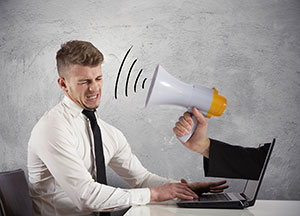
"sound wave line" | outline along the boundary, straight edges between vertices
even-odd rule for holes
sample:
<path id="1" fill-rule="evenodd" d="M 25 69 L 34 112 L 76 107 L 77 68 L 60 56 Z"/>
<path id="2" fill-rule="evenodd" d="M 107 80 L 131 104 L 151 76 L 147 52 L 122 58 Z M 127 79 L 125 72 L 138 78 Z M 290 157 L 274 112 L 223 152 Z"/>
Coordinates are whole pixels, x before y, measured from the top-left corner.
<path id="1" fill-rule="evenodd" d="M 136 78 L 134 86 L 134 91 L 136 94 L 136 86 L 139 78 L 143 70 L 142 68 L 139 72 L 137 77 Z"/>
<path id="2" fill-rule="evenodd" d="M 125 55 L 120 66 L 116 81 L 115 86 L 115 99 L 117 99 L 117 88 L 119 80 L 119 79 L 123 65 L 127 57 L 133 46 L 132 45 Z"/>
<path id="3" fill-rule="evenodd" d="M 125 89 L 125 93 L 126 97 L 128 97 L 128 93 L 127 95 L 128 89 L 128 84 L 130 76 L 132 69 L 135 64 L 137 60 L 138 59 L 135 59 L 130 68 L 127 76 Z"/>
<path id="4" fill-rule="evenodd" d="M 145 81 L 146 83 L 147 78 L 146 78 L 143 80 L 142 89 L 144 89 Z"/>

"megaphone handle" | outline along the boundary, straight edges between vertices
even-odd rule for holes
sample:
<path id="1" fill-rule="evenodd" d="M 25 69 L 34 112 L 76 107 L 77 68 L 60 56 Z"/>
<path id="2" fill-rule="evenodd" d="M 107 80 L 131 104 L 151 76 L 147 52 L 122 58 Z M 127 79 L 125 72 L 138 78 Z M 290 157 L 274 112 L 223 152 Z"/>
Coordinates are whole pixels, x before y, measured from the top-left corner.
<path id="1" fill-rule="evenodd" d="M 187 141 L 193 134 L 196 127 L 198 123 L 198 122 L 194 115 L 192 115 L 192 118 L 194 123 L 190 132 L 188 135 L 181 136 L 177 137 L 184 143 L 187 142 Z M 190 111 L 189 109 L 188 111 Z"/>

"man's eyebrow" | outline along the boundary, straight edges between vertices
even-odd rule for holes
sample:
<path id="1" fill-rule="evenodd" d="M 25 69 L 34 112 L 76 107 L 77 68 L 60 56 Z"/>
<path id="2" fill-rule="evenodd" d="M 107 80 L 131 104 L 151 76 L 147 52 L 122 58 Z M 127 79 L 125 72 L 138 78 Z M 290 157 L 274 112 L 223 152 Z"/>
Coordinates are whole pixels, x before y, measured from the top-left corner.
<path id="1" fill-rule="evenodd" d="M 79 79 L 78 82 L 88 81 L 92 79 L 86 78 L 81 78 L 83 79 Z M 104 77 L 102 76 L 104 75 L 100 75 L 96 77 L 96 79 Z"/>
<path id="2" fill-rule="evenodd" d="M 80 82 L 85 81 L 89 81 L 91 79 L 85 78 L 77 80 Z"/>

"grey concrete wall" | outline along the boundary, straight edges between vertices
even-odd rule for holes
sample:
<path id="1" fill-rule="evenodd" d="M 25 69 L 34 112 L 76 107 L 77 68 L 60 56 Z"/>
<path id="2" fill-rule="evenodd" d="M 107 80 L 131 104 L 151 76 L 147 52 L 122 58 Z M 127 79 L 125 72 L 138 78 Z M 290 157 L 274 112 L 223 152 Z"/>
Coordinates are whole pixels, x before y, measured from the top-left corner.
<path id="1" fill-rule="evenodd" d="M 155 66 L 160 63 L 173 75 L 184 82 L 199 84 L 209 87 L 216 86 L 220 93 L 228 98 L 228 106 L 224 114 L 219 118 L 209 119 L 209 136 L 234 144 L 246 146 L 256 146 L 262 142 L 269 142 L 275 136 L 278 140 L 259 195 L 259 199 L 300 199 L 300 158 L 299 135 L 300 113 L 300 1 L 292 0 L 262 0 L 195 1 L 163 0 L 141 1 L 137 0 L 125 1 L 108 0 L 68 1 L 0 0 L 0 81 L 1 97 L 0 112 L 0 171 L 15 169 L 20 167 L 26 170 L 26 151 L 31 129 L 44 112 L 48 110 L 60 101 L 64 95 L 56 83 L 57 77 L 55 62 L 55 55 L 61 43 L 74 39 L 89 40 L 105 54 L 104 75 L 104 93 L 99 111 L 103 119 L 122 130 L 141 161 L 152 172 L 175 179 L 185 178 L 189 181 L 210 180 L 204 178 L 201 157 L 185 148 L 177 141 L 172 132 L 173 125 L 185 110 L 179 107 L 161 106 L 143 109 L 145 98 Z M 126 61 L 120 78 L 118 100 L 114 99 L 115 80 L 122 60 L 126 52 L 132 45 L 133 47 Z M 124 94 L 125 81 L 130 65 L 138 57 L 129 85 L 128 98 Z M 127 185 L 109 170 L 109 181 L 114 185 Z M 137 93 L 133 93 L 133 83 L 140 68 L 144 70 L 138 85 Z M 244 181 L 230 181 L 231 190 L 241 188 Z M 143 90 L 140 83 L 144 78 L 148 78 Z"/>

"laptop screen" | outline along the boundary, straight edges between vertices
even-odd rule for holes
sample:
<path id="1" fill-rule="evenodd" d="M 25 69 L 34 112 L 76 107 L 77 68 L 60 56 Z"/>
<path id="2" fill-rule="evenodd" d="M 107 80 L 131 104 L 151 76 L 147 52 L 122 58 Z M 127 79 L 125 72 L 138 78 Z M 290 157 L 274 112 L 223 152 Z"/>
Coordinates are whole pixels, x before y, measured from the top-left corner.
<path id="1" fill-rule="evenodd" d="M 260 175 L 259 180 L 247 180 L 243 193 L 248 199 L 249 200 L 255 200 L 260 186 L 266 169 L 268 163 L 271 155 L 271 153 L 273 149 L 276 139 L 273 139 L 273 141 L 270 146 L 268 152 Z"/>

